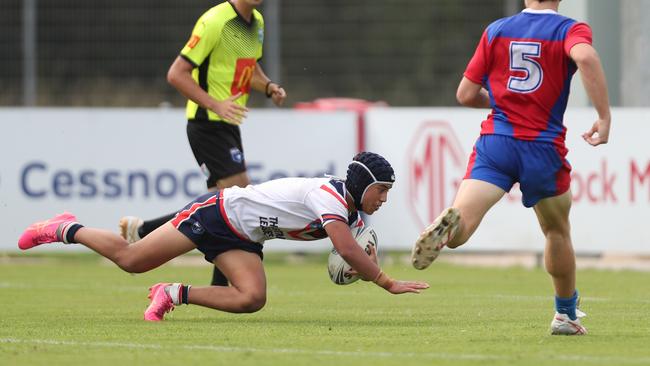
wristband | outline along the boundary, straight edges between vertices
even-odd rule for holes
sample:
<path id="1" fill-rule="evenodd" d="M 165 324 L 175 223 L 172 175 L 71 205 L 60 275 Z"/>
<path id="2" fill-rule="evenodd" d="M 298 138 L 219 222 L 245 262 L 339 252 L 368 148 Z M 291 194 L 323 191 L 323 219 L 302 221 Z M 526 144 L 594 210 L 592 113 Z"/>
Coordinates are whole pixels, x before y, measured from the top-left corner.
<path id="1" fill-rule="evenodd" d="M 272 81 L 268 81 L 265 86 L 265 94 L 267 98 L 271 98 L 272 94 L 273 93 L 269 93 L 268 88 L 272 83 Z"/>
<path id="2" fill-rule="evenodd" d="M 383 288 L 387 290 L 392 286 L 394 281 L 387 275 L 381 270 L 380 271 L 377 275 L 373 281 L 374 283 Z"/>

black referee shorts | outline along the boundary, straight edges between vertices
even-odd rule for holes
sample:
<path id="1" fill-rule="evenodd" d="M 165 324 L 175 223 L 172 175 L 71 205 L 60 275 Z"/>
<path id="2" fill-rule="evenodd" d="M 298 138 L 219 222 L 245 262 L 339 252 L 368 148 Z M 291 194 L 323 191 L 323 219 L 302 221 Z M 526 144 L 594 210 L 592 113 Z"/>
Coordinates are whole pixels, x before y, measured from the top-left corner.
<path id="1" fill-rule="evenodd" d="M 207 187 L 211 188 L 216 186 L 217 181 L 246 171 L 246 166 L 244 157 L 240 130 L 238 126 L 218 121 L 203 121 L 189 120 L 187 126 L 187 132 L 189 143 L 196 160 L 207 179 Z"/>

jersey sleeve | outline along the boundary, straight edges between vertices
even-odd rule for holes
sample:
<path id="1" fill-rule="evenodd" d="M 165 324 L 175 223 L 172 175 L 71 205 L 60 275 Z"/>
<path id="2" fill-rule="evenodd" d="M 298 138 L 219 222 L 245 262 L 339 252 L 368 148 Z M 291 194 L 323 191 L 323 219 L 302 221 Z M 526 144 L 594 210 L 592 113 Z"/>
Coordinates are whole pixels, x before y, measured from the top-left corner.
<path id="1" fill-rule="evenodd" d="M 582 43 L 592 44 L 592 31 L 590 27 L 585 23 L 576 23 L 572 25 L 568 32 L 564 42 L 564 50 L 567 57 L 570 53 L 571 48 L 577 44 Z"/>
<path id="2" fill-rule="evenodd" d="M 206 58 L 212 51 L 217 43 L 220 39 L 223 26 L 223 21 L 221 21 L 219 17 L 212 15 L 204 14 L 197 22 L 192 32 L 190 39 L 181 51 L 180 55 L 195 66 L 195 67 L 201 65 Z"/>
<path id="3" fill-rule="evenodd" d="M 484 31 L 478 45 L 472 58 L 469 62 L 465 71 L 463 75 L 468 79 L 477 84 L 481 84 L 484 77 L 487 73 L 488 61 L 487 63 L 488 49 L 488 42 L 487 31 Z"/>
<path id="4" fill-rule="evenodd" d="M 322 220 L 323 227 L 334 221 L 339 221 L 348 225 L 348 210 L 345 201 L 331 186 L 324 184 L 319 188 L 313 190 L 306 195 L 305 202 L 306 206 L 318 217 Z"/>

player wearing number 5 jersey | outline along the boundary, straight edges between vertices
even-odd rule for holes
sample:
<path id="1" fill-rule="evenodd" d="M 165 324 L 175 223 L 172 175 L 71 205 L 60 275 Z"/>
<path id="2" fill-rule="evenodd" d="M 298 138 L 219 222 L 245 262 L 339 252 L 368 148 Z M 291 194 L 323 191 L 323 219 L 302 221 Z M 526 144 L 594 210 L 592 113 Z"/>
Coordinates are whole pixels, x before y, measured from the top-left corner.
<path id="1" fill-rule="evenodd" d="M 591 129 L 582 135 L 585 141 L 594 146 L 607 143 L 611 121 L 606 81 L 597 53 L 591 45 L 592 35 L 589 26 L 558 14 L 559 0 L 525 0 L 526 9 L 514 16 L 497 20 L 487 27 L 467 67 L 457 92 L 457 99 L 462 105 L 479 108 L 491 108 L 491 112 L 481 125 L 481 134 L 470 156 L 466 174 L 453 203 L 420 236 L 413 247 L 412 262 L 416 268 L 423 269 L 430 265 L 444 246 L 455 248 L 465 243 L 477 228 L 486 213 L 515 183 L 519 183 L 524 206 L 533 207 L 546 240 L 545 264 L 555 286 L 556 312 L 551 325 L 552 334 L 586 334 L 577 316 L 584 314 L 575 308 L 578 296 L 575 286 L 575 258 L 570 235 L 569 211 L 571 206 L 570 177 L 571 167 L 566 159 L 564 115 L 567 103 L 572 75 L 579 69 L 588 94 L 598 114 L 598 118 Z"/>
<path id="2" fill-rule="evenodd" d="M 168 74 L 168 81 L 181 93 L 188 98 L 186 111 L 188 140 L 197 162 L 207 177 L 207 187 L 209 191 L 235 186 L 244 187 L 250 183 L 247 173 L 239 126 L 247 115 L 246 105 L 251 88 L 264 93 L 277 105 L 281 105 L 286 97 L 284 89 L 267 78 L 258 62 L 262 55 L 264 32 L 263 16 L 256 10 L 263 0 L 230 0 L 211 8 L 198 19 L 188 41 L 170 68 Z M 131 216 L 122 217 L 119 224 L 121 235 L 130 242 L 137 241 L 173 218 L 176 211 L 162 217 L 147 221 Z M 227 285 L 227 280 L 216 267 L 211 282 L 215 285 Z"/>

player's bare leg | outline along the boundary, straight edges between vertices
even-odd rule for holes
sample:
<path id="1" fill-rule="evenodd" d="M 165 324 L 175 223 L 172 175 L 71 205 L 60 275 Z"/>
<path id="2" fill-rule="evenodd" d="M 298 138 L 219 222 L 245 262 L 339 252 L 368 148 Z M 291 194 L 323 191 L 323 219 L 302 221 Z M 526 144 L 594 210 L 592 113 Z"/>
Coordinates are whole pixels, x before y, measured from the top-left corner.
<path id="1" fill-rule="evenodd" d="M 552 276 L 557 295 L 563 297 L 568 297 L 572 296 L 575 290 L 575 256 L 572 244 L 570 233 L 569 213 L 571 205 L 571 195 L 570 191 L 558 196 L 544 199 L 537 203 L 534 208 L 541 227 L 546 239 L 545 252 L 545 265 L 548 272 Z"/>
<path id="2" fill-rule="evenodd" d="M 226 287 L 222 286 L 192 287 L 188 297 L 188 303 L 234 313 L 249 313 L 259 311 L 266 304 L 266 278 L 261 258 L 256 254 L 240 250 L 231 250 L 219 255 L 214 261 L 215 266 L 219 267 L 230 281 L 232 286 Z"/>
<path id="3" fill-rule="evenodd" d="M 119 235 L 107 230 L 83 227 L 75 235 L 75 241 L 82 244 L 114 262 L 121 268 L 130 273 L 142 273 L 157 267 L 178 256 L 197 248 L 193 243 L 170 223 L 166 223 L 141 240 L 131 244 Z"/>
<path id="4" fill-rule="evenodd" d="M 209 188 L 209 191 L 213 191 L 217 189 L 222 189 L 231 187 L 236 186 L 241 187 L 245 187 L 251 183 L 246 172 L 241 172 L 218 180 L 216 183 L 216 187 Z"/>
<path id="5" fill-rule="evenodd" d="M 579 318 L 583 313 L 576 309 L 577 304 L 575 255 L 573 250 L 570 232 L 569 214 L 571 205 L 571 192 L 569 191 L 561 195 L 544 199 L 537 203 L 534 208 L 546 240 L 544 260 L 546 269 L 552 277 L 556 295 L 556 313 L 551 324 L 551 334 L 574 335 L 580 335 L 588 333 L 581 324 Z"/>
<path id="6" fill-rule="evenodd" d="M 501 188 L 490 183 L 466 178 L 461 184 L 452 207 L 445 209 L 441 215 L 428 227 L 424 230 L 414 245 L 412 253 L 412 264 L 417 269 L 425 269 L 434 261 L 445 246 L 455 248 L 465 243 L 477 228 L 486 213 L 505 193 Z"/>

